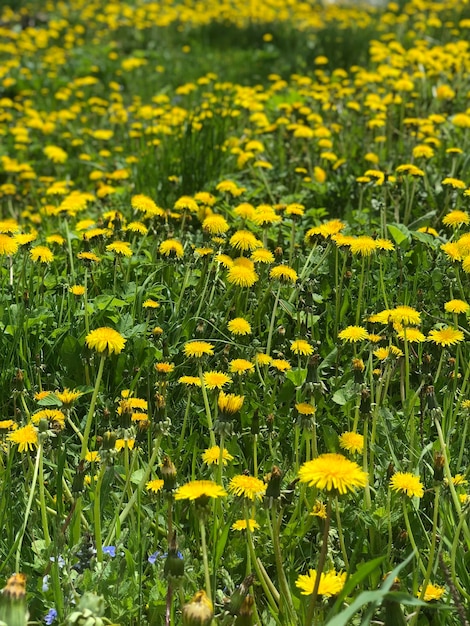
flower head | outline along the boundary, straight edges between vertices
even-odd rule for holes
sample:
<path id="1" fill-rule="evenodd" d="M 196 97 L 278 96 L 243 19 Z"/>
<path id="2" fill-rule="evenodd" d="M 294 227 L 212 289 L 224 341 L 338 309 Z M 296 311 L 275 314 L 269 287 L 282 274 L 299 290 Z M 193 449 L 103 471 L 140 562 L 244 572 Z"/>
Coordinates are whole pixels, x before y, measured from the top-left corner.
<path id="1" fill-rule="evenodd" d="M 334 453 L 325 453 L 314 459 L 305 463 L 300 467 L 299 476 L 301 482 L 305 482 L 312 486 L 329 491 L 336 491 L 340 494 L 345 494 L 349 491 L 353 491 L 357 487 L 364 487 L 367 483 L 367 473 L 362 470 L 357 463 L 351 461 L 342 455 Z"/>
<path id="2" fill-rule="evenodd" d="M 459 343 L 464 340 L 463 332 L 457 329 L 450 327 L 444 327 L 440 329 L 434 329 L 429 332 L 428 339 L 434 343 L 442 347 L 453 345 Z"/>
<path id="3" fill-rule="evenodd" d="M 251 476 L 242 474 L 233 477 L 231 480 L 228 488 L 230 492 L 235 494 L 235 495 L 244 497 L 253 501 L 256 499 L 260 500 L 266 491 L 266 485 L 259 479 Z"/>
<path id="4" fill-rule="evenodd" d="M 220 460 L 220 446 L 213 446 L 213 447 L 206 449 L 202 456 L 203 462 L 209 465 L 213 465 L 214 464 L 218 465 Z M 222 452 L 222 459 L 223 465 L 227 465 L 227 462 L 233 460 L 234 457 L 224 448 Z"/>
<path id="5" fill-rule="evenodd" d="M 86 337 L 85 341 L 88 347 L 106 355 L 114 353 L 119 354 L 123 349 L 126 342 L 126 339 L 115 330 L 108 327 L 102 327 L 90 332 Z"/>
<path id="6" fill-rule="evenodd" d="M 343 589 L 347 576 L 346 572 L 337 574 L 335 570 L 320 573 L 320 581 L 318 589 L 318 594 L 326 597 L 330 597 L 339 593 Z M 296 586 L 301 589 L 301 595 L 311 595 L 314 589 L 317 573 L 315 569 L 310 569 L 308 574 L 299 576 L 296 581 Z"/>
<path id="7" fill-rule="evenodd" d="M 162 479 L 155 479 L 151 480 L 146 483 L 146 488 L 154 493 L 157 493 L 163 488 L 164 484 L 164 480 Z"/>
<path id="8" fill-rule="evenodd" d="M 364 436 L 358 433 L 354 432 L 346 432 L 339 436 L 339 443 L 341 448 L 347 450 L 348 452 L 361 454 L 363 450 L 364 444 Z"/>
<path id="9" fill-rule="evenodd" d="M 54 254 L 48 247 L 44 246 L 34 246 L 30 251 L 30 255 L 31 259 L 35 262 L 48 263 L 52 262 L 54 258 Z"/>
<path id="10" fill-rule="evenodd" d="M 286 265 L 279 265 L 270 269 L 270 277 L 274 280 L 278 280 L 285 283 L 294 283 L 298 280 L 298 275 L 296 271 L 292 268 Z"/>
<path id="11" fill-rule="evenodd" d="M 27 425 L 12 432 L 8 436 L 8 440 L 18 445 L 19 452 L 24 452 L 30 450 L 37 446 L 38 442 L 38 432 L 36 428 L 31 424 L 27 424 Z"/>
<path id="12" fill-rule="evenodd" d="M 421 498 L 424 494 L 424 488 L 420 480 L 419 476 L 406 472 L 397 472 L 390 478 L 390 486 L 392 490 L 403 493 L 410 497 L 414 497 L 415 496 Z"/>
<path id="13" fill-rule="evenodd" d="M 232 382 L 232 378 L 224 373 L 217 371 L 208 371 L 203 374 L 203 379 L 205 387 L 209 389 L 221 389 L 224 385 Z"/>
<path id="14" fill-rule="evenodd" d="M 246 530 L 247 528 L 247 521 L 246 519 L 242 519 L 234 522 L 231 526 L 232 530 L 239 531 Z M 250 532 L 254 532 L 255 529 L 259 529 L 260 527 L 257 521 L 255 520 L 250 518 L 248 521 L 249 528 Z"/>
<path id="15" fill-rule="evenodd" d="M 243 318 L 238 317 L 231 320 L 228 324 L 228 329 L 232 334 L 237 335 L 244 335 L 251 334 L 251 326 L 249 322 Z"/>
<path id="16" fill-rule="evenodd" d="M 244 396 L 240 395 L 232 394 L 227 394 L 221 391 L 218 398 L 218 407 L 221 412 L 227 414 L 233 415 L 239 412 L 243 404 L 244 400 Z"/>
<path id="17" fill-rule="evenodd" d="M 227 496 L 227 493 L 224 488 L 213 481 L 209 480 L 193 480 L 179 487 L 175 492 L 175 500 L 183 500 L 185 499 L 194 501 L 200 498 L 215 498 Z"/>
<path id="18" fill-rule="evenodd" d="M 18 243 L 15 239 L 5 234 L 0 234 L 0 256 L 10 256 L 16 252 L 18 248 Z"/>
<path id="19" fill-rule="evenodd" d="M 159 249 L 160 254 L 167 257 L 171 257 L 182 258 L 184 255 L 184 250 L 183 246 L 180 242 L 175 239 L 167 239 L 160 244 Z"/>
<path id="20" fill-rule="evenodd" d="M 203 341 L 191 341 L 184 344 L 184 352 L 187 357 L 201 358 L 206 355 L 209 356 L 214 354 L 213 349 L 214 347 L 211 343 Z"/>
<path id="21" fill-rule="evenodd" d="M 459 314 L 463 313 L 467 313 L 470 308 L 470 305 L 466 302 L 462 300 L 457 299 L 453 299 L 445 303 L 444 307 L 446 312 L 454 313 Z"/>
<path id="22" fill-rule="evenodd" d="M 362 341 L 368 338 L 368 333 L 366 329 L 361 326 L 357 326 L 351 325 L 353 326 L 349 326 L 339 333 L 338 337 L 343 340 L 349 342 L 357 342 Z"/>
<path id="23" fill-rule="evenodd" d="M 426 586 L 423 598 L 425 602 L 433 601 L 441 599 L 445 592 L 445 587 L 428 583 L 428 585 Z M 422 592 L 422 587 L 420 587 L 418 596 L 419 598 Z"/>
<path id="24" fill-rule="evenodd" d="M 314 348 L 305 340 L 299 339 L 291 342 L 290 350 L 295 354 L 308 356 L 313 354 Z"/>

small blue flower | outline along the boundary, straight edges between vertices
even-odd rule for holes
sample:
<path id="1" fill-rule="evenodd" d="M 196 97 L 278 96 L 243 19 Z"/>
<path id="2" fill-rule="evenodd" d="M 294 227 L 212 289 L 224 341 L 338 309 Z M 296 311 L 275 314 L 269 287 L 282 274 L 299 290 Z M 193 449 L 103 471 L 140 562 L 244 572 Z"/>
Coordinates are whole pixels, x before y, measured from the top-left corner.
<path id="1" fill-rule="evenodd" d="M 57 561 L 59 568 L 63 568 L 65 564 L 65 561 L 63 557 L 59 555 L 57 559 L 54 556 L 50 557 L 50 561 L 53 562 Z"/>
<path id="2" fill-rule="evenodd" d="M 150 555 L 149 554 L 148 561 L 149 563 L 153 565 L 157 560 L 158 558 L 163 556 L 159 550 L 157 550 L 157 551 Z"/>
<path id="3" fill-rule="evenodd" d="M 43 575 L 42 590 L 43 592 L 47 592 L 49 589 L 49 581 L 50 577 L 49 575 L 45 575 L 44 577 Z"/>
<path id="4" fill-rule="evenodd" d="M 113 558 L 116 556 L 116 547 L 114 546 L 107 546 L 103 547 L 103 554 L 105 554 Z"/>
<path id="5" fill-rule="evenodd" d="M 58 614 L 56 610 L 57 609 L 51 608 L 48 612 L 44 619 L 45 624 L 49 626 L 50 625 L 55 621 L 58 615 Z"/>

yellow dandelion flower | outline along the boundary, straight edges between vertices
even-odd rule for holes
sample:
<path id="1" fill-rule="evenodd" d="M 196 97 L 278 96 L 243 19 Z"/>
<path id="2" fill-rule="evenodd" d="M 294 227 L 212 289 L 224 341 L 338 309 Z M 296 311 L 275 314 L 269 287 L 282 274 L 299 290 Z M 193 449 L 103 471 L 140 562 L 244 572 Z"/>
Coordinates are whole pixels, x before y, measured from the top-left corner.
<path id="1" fill-rule="evenodd" d="M 228 494 L 223 487 L 210 480 L 193 480 L 179 487 L 175 492 L 175 500 L 190 500 L 192 501 L 200 499 L 198 498 L 206 499 L 213 498 L 224 497 Z"/>
<path id="2" fill-rule="evenodd" d="M 32 261 L 36 262 L 45 263 L 51 263 L 54 259 L 54 255 L 52 251 L 48 247 L 44 246 L 34 246 L 30 251 L 30 256 Z"/>
<path id="3" fill-rule="evenodd" d="M 228 329 L 232 334 L 237 335 L 246 335 L 251 334 L 251 326 L 248 321 L 241 317 L 237 317 L 232 320 L 228 323 Z"/>
<path id="4" fill-rule="evenodd" d="M 443 347 L 459 343 L 464 340 L 463 332 L 457 329 L 450 327 L 444 327 L 440 329 L 434 329 L 429 332 L 427 339 L 440 346 Z"/>
<path id="5" fill-rule="evenodd" d="M 179 383 L 184 384 L 188 386 L 201 386 L 201 381 L 199 377 L 193 376 L 181 376 L 178 380 Z"/>
<path id="6" fill-rule="evenodd" d="M 85 293 L 85 287 L 81 285 L 73 285 L 69 288 L 69 292 L 78 297 L 83 296 Z"/>
<path id="7" fill-rule="evenodd" d="M 93 349 L 100 353 L 108 355 L 113 353 L 118 354 L 122 351 L 127 340 L 115 330 L 108 327 L 102 327 L 92 331 L 85 337 L 85 342 L 89 349 Z"/>
<path id="8" fill-rule="evenodd" d="M 361 237 L 352 238 L 349 245 L 352 254 L 355 255 L 357 254 L 361 256 L 370 256 L 377 248 L 377 242 L 372 237 L 366 236 L 359 236 Z"/>
<path id="9" fill-rule="evenodd" d="M 466 186 L 465 182 L 459 179 L 451 177 L 447 177 L 440 183 L 444 186 L 449 186 L 455 189 L 464 189 L 467 187 Z M 444 224 L 444 219 L 443 222 Z M 469 222 L 464 222 L 467 223 Z"/>
<path id="10" fill-rule="evenodd" d="M 240 375 L 247 373 L 253 372 L 256 366 L 251 362 L 245 359 L 234 359 L 230 361 L 229 366 L 229 372 Z"/>
<path id="11" fill-rule="evenodd" d="M 299 414 L 304 415 L 314 415 L 316 411 L 316 409 L 312 404 L 304 402 L 300 402 L 302 403 L 297 403 L 296 402 L 295 407 Z"/>
<path id="12" fill-rule="evenodd" d="M 227 276 L 227 281 L 231 284 L 241 287 L 250 287 L 258 280 L 258 276 L 254 270 L 248 267 L 241 265 L 233 265 L 229 270 Z"/>
<path id="13" fill-rule="evenodd" d="M 97 255 L 91 252 L 81 252 L 77 254 L 77 258 L 86 262 L 90 263 L 92 262 L 99 263 L 101 260 Z"/>
<path id="14" fill-rule="evenodd" d="M 169 257 L 182 258 L 184 255 L 184 249 L 182 244 L 178 240 L 174 239 L 167 239 L 160 244 L 159 249 L 160 254 L 164 256 Z"/>
<path id="15" fill-rule="evenodd" d="M 272 360 L 273 360 L 272 357 L 263 353 L 257 353 L 255 359 L 256 363 L 261 366 L 267 365 L 271 364 Z"/>
<path id="16" fill-rule="evenodd" d="M 228 490 L 235 495 L 246 498 L 253 501 L 256 499 L 260 500 L 266 492 L 266 485 L 259 479 L 248 475 L 242 474 L 233 477 L 229 484 Z"/>
<path id="17" fill-rule="evenodd" d="M 270 278 L 274 280 L 278 280 L 285 283 L 294 283 L 298 280 L 298 275 L 296 271 L 292 268 L 286 265 L 278 265 L 280 266 L 273 267 L 270 271 Z"/>
<path id="18" fill-rule="evenodd" d="M 281 372 L 284 372 L 289 370 L 293 368 L 292 367 L 291 365 L 287 360 L 283 359 L 272 359 L 270 363 L 270 365 L 276 369 Z"/>
<path id="19" fill-rule="evenodd" d="M 214 354 L 213 350 L 214 346 L 210 343 L 205 341 L 191 341 L 184 344 L 184 352 L 187 357 L 201 358 L 204 356 L 209 356 Z"/>
<path id="20" fill-rule="evenodd" d="M 131 248 L 130 243 L 122 241 L 116 241 L 106 246 L 106 250 L 110 252 L 114 252 L 116 254 L 120 256 L 128 257 L 132 256 L 133 253 Z"/>
<path id="21" fill-rule="evenodd" d="M 260 248 L 253 251 L 250 257 L 251 260 L 255 263 L 269 264 L 274 262 L 274 256 L 268 249 L 264 248 Z"/>
<path id="22" fill-rule="evenodd" d="M 412 325 L 420 325 L 421 321 L 420 313 L 413 308 L 407 305 L 401 305 L 393 309 L 387 311 L 388 317 L 392 322 L 397 323 L 403 324 L 407 326 Z"/>
<path id="23" fill-rule="evenodd" d="M 208 233 L 212 235 L 220 235 L 225 233 L 229 228 L 229 224 L 223 216 L 215 214 L 212 214 L 204 219 L 202 226 L 203 230 Z"/>
<path id="24" fill-rule="evenodd" d="M 431 601 L 436 601 L 441 599 L 445 592 L 445 587 L 428 583 L 425 590 L 423 597 L 424 601 L 428 602 Z M 422 592 L 422 587 L 420 587 L 417 596 L 420 597 Z"/>
<path id="25" fill-rule="evenodd" d="M 220 446 L 213 446 L 212 448 L 206 449 L 202 455 L 203 462 L 209 465 L 219 464 L 220 456 Z M 227 465 L 228 461 L 235 459 L 224 447 L 222 454 L 223 465 Z"/>
<path id="26" fill-rule="evenodd" d="M 157 493 L 163 488 L 164 484 L 164 480 L 162 479 L 153 479 L 155 480 L 147 481 L 146 486 L 147 490 L 154 492 L 152 493 Z"/>
<path id="27" fill-rule="evenodd" d="M 358 433 L 354 432 L 346 432 L 341 434 L 339 438 L 339 444 L 341 448 L 346 450 L 351 453 L 356 453 L 361 454 L 363 450 L 364 444 L 364 436 Z"/>
<path id="28" fill-rule="evenodd" d="M 397 330 L 397 334 L 398 338 L 404 341 L 405 339 L 411 343 L 420 343 L 426 340 L 425 335 L 416 328 L 410 327 L 403 327 L 399 325 Z"/>
<path id="29" fill-rule="evenodd" d="M 234 248 L 243 251 L 243 252 L 248 251 L 252 252 L 255 249 L 263 247 L 262 243 L 254 234 L 249 231 L 245 230 L 241 230 L 234 233 L 230 239 L 230 245 Z"/>
<path id="30" fill-rule="evenodd" d="M 247 520 L 245 519 L 235 521 L 232 525 L 231 528 L 236 531 L 242 531 L 247 529 Z M 250 518 L 248 521 L 249 527 L 250 532 L 255 532 L 253 531 L 260 528 L 260 527 L 256 520 Z"/>
<path id="31" fill-rule="evenodd" d="M 420 477 L 411 473 L 405 472 L 397 472 L 390 478 L 390 488 L 395 491 L 403 493 L 410 497 L 417 497 L 421 498 L 424 494 L 424 488 L 420 480 Z"/>
<path id="32" fill-rule="evenodd" d="M 88 451 L 85 456 L 85 460 L 90 463 L 99 463 L 101 460 L 100 455 L 98 451 Z"/>
<path id="33" fill-rule="evenodd" d="M 459 210 L 455 210 L 450 212 L 443 218 L 442 223 L 447 226 L 451 226 L 453 228 L 457 228 L 463 225 L 470 224 L 470 216 L 467 212 Z"/>
<path id="34" fill-rule="evenodd" d="M 218 407 L 221 412 L 227 414 L 234 414 L 238 413 L 241 409 L 244 401 L 244 396 L 235 394 L 227 394 L 223 391 L 221 391 L 218 398 Z"/>
<path id="35" fill-rule="evenodd" d="M 340 494 L 345 494 L 349 491 L 353 491 L 357 487 L 364 487 L 367 483 L 367 473 L 362 470 L 357 463 L 351 461 L 342 455 L 334 453 L 325 453 L 313 460 L 305 463 L 300 467 L 299 476 L 301 482 L 305 482 L 312 486 L 329 491 L 336 491 Z"/>
<path id="36" fill-rule="evenodd" d="M 152 299 L 148 299 L 143 302 L 142 307 L 148 309 L 155 309 L 160 307 L 160 304 L 156 301 Z"/>
<path id="37" fill-rule="evenodd" d="M 32 449 L 38 445 L 38 431 L 31 423 L 25 426 L 17 429 L 9 434 L 7 438 L 13 443 L 18 445 L 19 452 L 26 452 Z"/>
<path id="38" fill-rule="evenodd" d="M 305 340 L 299 339 L 291 342 L 290 348 L 293 353 L 299 355 L 303 355 L 307 356 L 312 355 L 314 351 L 313 347 Z"/>
<path id="39" fill-rule="evenodd" d="M 326 506 L 324 503 L 319 500 L 316 500 L 312 510 L 310 514 L 312 516 L 318 517 L 322 519 L 326 519 L 327 515 Z"/>
<path id="40" fill-rule="evenodd" d="M 203 374 L 203 379 L 205 387 L 209 389 L 222 389 L 223 386 L 232 382 L 232 378 L 224 373 L 219 371 L 208 371 Z"/>
<path id="41" fill-rule="evenodd" d="M 155 364 L 155 369 L 157 373 L 164 374 L 168 374 L 174 371 L 175 366 L 173 363 L 165 362 L 160 362 Z"/>
<path id="42" fill-rule="evenodd" d="M 356 326 L 352 325 L 353 326 L 349 326 L 338 334 L 338 337 L 343 340 L 351 343 L 356 342 L 362 341 L 368 338 L 368 332 L 364 327 L 360 326 Z"/>
<path id="43" fill-rule="evenodd" d="M 469 304 L 462 300 L 457 299 L 453 299 L 453 300 L 446 302 L 444 306 L 445 311 L 448 312 L 458 314 L 467 313 L 470 308 Z"/>
<path id="44" fill-rule="evenodd" d="M 341 592 L 346 581 L 346 572 L 337 574 L 335 570 L 320 573 L 320 582 L 318 588 L 318 594 L 326 597 L 330 597 L 336 595 Z M 301 595 L 312 595 L 315 585 L 317 574 L 316 570 L 312 569 L 309 569 L 309 573 L 305 575 L 299 575 L 295 584 L 301 591 Z"/>

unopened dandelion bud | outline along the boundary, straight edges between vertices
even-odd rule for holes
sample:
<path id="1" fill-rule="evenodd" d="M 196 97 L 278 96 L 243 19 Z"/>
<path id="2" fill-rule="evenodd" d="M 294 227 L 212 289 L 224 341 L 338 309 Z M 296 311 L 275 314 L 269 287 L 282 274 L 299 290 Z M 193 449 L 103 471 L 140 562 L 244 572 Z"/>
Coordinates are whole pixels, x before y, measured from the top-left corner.
<path id="1" fill-rule="evenodd" d="M 255 410 L 252 420 L 251 425 L 251 431 L 252 435 L 258 435 L 260 431 L 260 427 L 259 414 L 258 410 Z"/>
<path id="2" fill-rule="evenodd" d="M 437 483 L 443 481 L 444 476 L 444 472 L 445 458 L 443 454 L 437 451 L 434 456 L 434 479 Z"/>
<path id="3" fill-rule="evenodd" d="M 190 603 L 184 605 L 182 612 L 182 620 L 183 626 L 208 626 L 211 624 L 213 617 L 213 606 L 211 601 L 203 590 L 201 590 L 194 595 Z"/>
<path id="4" fill-rule="evenodd" d="M 277 257 L 282 257 L 283 253 L 283 251 L 282 247 L 278 246 L 277 246 L 274 251 L 274 255 Z"/>
<path id="5" fill-rule="evenodd" d="M 274 466 L 270 475 L 269 476 L 268 484 L 267 484 L 265 497 L 268 499 L 278 499 L 281 494 L 281 484 L 282 472 L 278 466 Z"/>
<path id="6" fill-rule="evenodd" d="M 249 574 L 243 581 L 235 590 L 228 601 L 227 600 L 224 609 L 231 614 L 229 615 L 235 616 L 239 615 L 243 604 L 246 597 L 248 593 L 249 588 L 252 586 L 254 578 L 254 574 Z"/>
<path id="7" fill-rule="evenodd" d="M 82 492 L 84 487 L 85 473 L 85 468 L 84 461 L 81 461 L 77 467 L 75 475 L 72 482 L 72 486 L 71 490 L 73 494 L 77 494 Z"/>
<path id="8" fill-rule="evenodd" d="M 17 368 L 15 376 L 13 380 L 13 390 L 19 392 L 23 391 L 24 387 L 24 374 L 22 370 L 18 369 Z"/>
<path id="9" fill-rule="evenodd" d="M 371 404 L 370 391 L 368 388 L 364 388 L 361 392 L 360 413 L 364 416 L 370 414 L 371 408 Z"/>
<path id="10" fill-rule="evenodd" d="M 389 482 L 395 472 L 395 468 L 394 464 L 390 462 L 387 468 L 386 476 L 387 482 Z"/>
<path id="11" fill-rule="evenodd" d="M 116 439 L 117 439 L 116 433 L 111 431 L 106 431 L 108 432 L 105 432 L 102 438 L 101 444 L 101 448 L 104 450 L 110 450 L 115 448 Z"/>
<path id="12" fill-rule="evenodd" d="M 244 599 L 234 626 L 252 626 L 253 622 L 253 611 L 254 599 L 251 595 L 247 595 Z"/>
<path id="13" fill-rule="evenodd" d="M 20 573 L 16 573 L 9 578 L 5 586 L 0 593 L 0 621 L 9 626 L 26 626 L 29 615 L 26 600 L 26 576 Z"/>
<path id="14" fill-rule="evenodd" d="M 275 419 L 274 414 L 270 413 L 266 418 L 266 424 L 269 432 L 272 432 L 274 427 L 274 423 Z"/>
<path id="15" fill-rule="evenodd" d="M 177 476 L 176 468 L 169 456 L 166 455 L 163 460 L 161 471 L 161 476 L 164 482 L 163 487 L 165 491 L 169 492 L 173 491 L 176 485 L 176 474 Z"/>

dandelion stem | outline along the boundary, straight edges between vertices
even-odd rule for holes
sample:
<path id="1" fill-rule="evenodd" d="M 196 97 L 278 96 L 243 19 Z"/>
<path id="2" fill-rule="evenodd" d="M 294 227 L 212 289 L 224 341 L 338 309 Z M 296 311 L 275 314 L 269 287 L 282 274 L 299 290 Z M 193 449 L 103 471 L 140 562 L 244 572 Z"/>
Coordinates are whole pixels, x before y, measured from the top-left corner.
<path id="1" fill-rule="evenodd" d="M 199 523 L 201 538 L 201 544 L 203 560 L 206 591 L 209 598 L 212 599 L 211 585 L 210 578 L 208 559 L 207 553 L 206 536 L 204 521 L 200 515 L 199 519 Z"/>
<path id="2" fill-rule="evenodd" d="M 411 527 L 408 514 L 407 507 L 407 503 L 404 495 L 402 501 L 404 518 L 408 537 L 412 546 L 414 553 L 416 559 L 423 575 L 426 576 L 426 569 L 422 561 Z"/>
<path id="3" fill-rule="evenodd" d="M 43 447 L 42 442 L 39 446 L 39 492 L 41 515 L 41 519 L 44 533 L 45 545 L 46 549 L 50 545 L 51 541 L 48 524 L 47 510 L 46 506 L 45 497 L 44 474 L 43 457 Z"/>
<path id="4" fill-rule="evenodd" d="M 271 510 L 271 524 L 269 524 L 269 528 L 273 545 L 275 559 L 281 594 L 280 613 L 283 614 L 283 605 L 285 602 L 287 615 L 290 625 L 296 622 L 295 617 L 296 613 L 294 608 L 291 594 L 284 569 L 280 543 L 279 538 L 280 524 L 282 519 L 277 507 L 278 507 L 277 501 L 274 501 Z"/>
<path id="5" fill-rule="evenodd" d="M 42 442 L 39 438 L 38 448 L 34 468 L 33 477 L 31 483 L 30 492 L 24 517 L 24 521 L 19 540 L 16 553 L 15 568 L 16 572 L 20 572 L 20 562 L 22 545 L 28 522 L 29 516 L 31 511 L 38 474 L 41 461 L 42 451 Z"/>
<path id="6" fill-rule="evenodd" d="M 326 560 L 328 548 L 328 539 L 331 517 L 331 498 L 329 495 L 326 507 L 326 515 L 324 525 L 322 545 L 316 572 L 314 587 L 312 592 L 305 622 L 305 626 L 312 626 L 312 623 L 319 589 L 321 576 Z"/>
<path id="7" fill-rule="evenodd" d="M 103 562 L 103 548 L 101 532 L 101 497 L 100 499 L 101 491 L 101 487 L 106 467 L 104 463 L 100 470 L 95 488 L 93 508 L 94 514 L 94 526 L 95 538 L 96 556 L 99 563 Z"/>
<path id="8" fill-rule="evenodd" d="M 206 417 L 208 422 L 209 432 L 211 447 L 214 447 L 216 445 L 215 436 L 213 429 L 213 424 L 211 412 L 204 380 L 202 366 L 200 363 L 199 368 L 199 375 L 201 383 L 201 387 L 206 414 Z"/>
<path id="9" fill-rule="evenodd" d="M 349 569 L 349 561 L 347 555 L 344 539 L 344 534 L 342 528 L 340 513 L 338 496 L 336 496 L 335 500 L 336 518 L 338 534 L 339 537 L 342 554 L 346 569 Z"/>
<path id="10" fill-rule="evenodd" d="M 270 353 L 273 333 L 277 309 L 279 301 L 281 286 L 281 284 L 279 284 L 276 294 L 275 301 L 272 312 L 267 342 L 266 353 L 269 357 Z"/>
<path id="11" fill-rule="evenodd" d="M 104 368 L 104 363 L 106 358 L 105 354 L 101 354 L 99 367 L 95 382 L 95 385 L 86 421 L 83 437 L 80 458 L 80 460 L 84 460 L 88 450 L 88 442 L 91 430 L 96 402 L 102 377 Z"/>

